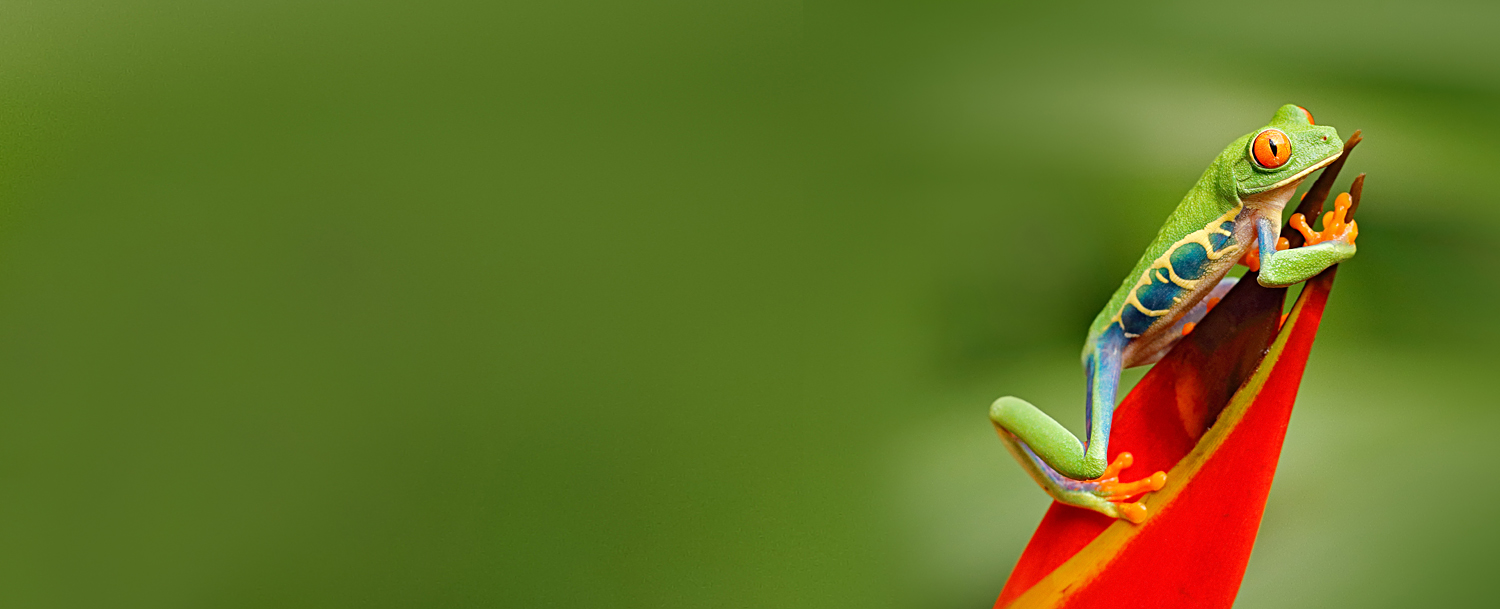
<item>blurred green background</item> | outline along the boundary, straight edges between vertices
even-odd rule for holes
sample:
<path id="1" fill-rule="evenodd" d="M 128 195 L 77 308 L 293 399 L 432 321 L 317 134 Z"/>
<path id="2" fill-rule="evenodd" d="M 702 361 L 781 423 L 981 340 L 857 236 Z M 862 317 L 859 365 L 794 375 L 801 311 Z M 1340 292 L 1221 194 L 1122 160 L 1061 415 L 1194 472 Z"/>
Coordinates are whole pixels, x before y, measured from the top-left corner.
<path id="1" fill-rule="evenodd" d="M 1083 392 L 1077 355 L 1086 326 L 1182 194 L 1223 146 L 1292 101 L 1345 134 L 1362 127 L 1367 138 L 1345 173 L 1369 172 L 1358 257 L 1343 269 L 1308 370 L 1240 607 L 1425 606 L 1460 603 L 1488 593 L 1497 527 L 1495 378 L 1500 216 L 1493 194 L 1500 116 L 1500 10 L 1491 5 L 1309 4 L 1012 7 L 1004 3 L 581 3 L 156 2 L 8 2 L 0 5 L 0 598 L 12 607 L 982 607 L 991 604 L 1048 502 L 995 440 L 984 410 L 1000 394 L 1024 395 L 1078 430 Z"/>

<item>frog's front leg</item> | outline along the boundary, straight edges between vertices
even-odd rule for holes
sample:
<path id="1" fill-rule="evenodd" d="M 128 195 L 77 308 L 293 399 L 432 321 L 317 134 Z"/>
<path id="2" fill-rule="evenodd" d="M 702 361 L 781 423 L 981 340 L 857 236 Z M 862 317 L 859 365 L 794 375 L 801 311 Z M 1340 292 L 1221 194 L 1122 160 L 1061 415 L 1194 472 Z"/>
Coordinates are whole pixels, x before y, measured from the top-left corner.
<path id="1" fill-rule="evenodd" d="M 1329 267 L 1352 257 L 1356 252 L 1355 240 L 1358 234 L 1357 222 L 1344 220 L 1351 205 L 1350 196 L 1346 192 L 1335 199 L 1335 211 L 1326 213 L 1323 219 L 1324 230 L 1320 232 L 1311 230 L 1302 214 L 1294 214 L 1290 223 L 1308 238 L 1304 247 L 1277 251 L 1275 247 L 1276 237 L 1276 223 L 1265 217 L 1256 219 L 1261 263 L 1258 283 L 1268 287 L 1283 287 L 1310 279 Z"/>
<path id="2" fill-rule="evenodd" d="M 1108 442 L 1126 338 L 1117 324 L 1099 337 L 1086 360 L 1087 382 L 1086 436 L 1083 442 L 1049 416 L 1026 401 L 1013 397 L 1002 397 L 991 406 L 990 417 L 1005 445 L 1038 484 L 1059 502 L 1094 510 L 1110 516 L 1140 522 L 1147 511 L 1141 502 L 1125 503 L 1131 497 L 1160 489 L 1165 481 L 1165 472 L 1159 472 L 1146 479 L 1130 483 L 1118 482 L 1119 471 L 1130 465 L 1131 457 L 1125 452 L 1112 464 L 1107 461 Z"/>

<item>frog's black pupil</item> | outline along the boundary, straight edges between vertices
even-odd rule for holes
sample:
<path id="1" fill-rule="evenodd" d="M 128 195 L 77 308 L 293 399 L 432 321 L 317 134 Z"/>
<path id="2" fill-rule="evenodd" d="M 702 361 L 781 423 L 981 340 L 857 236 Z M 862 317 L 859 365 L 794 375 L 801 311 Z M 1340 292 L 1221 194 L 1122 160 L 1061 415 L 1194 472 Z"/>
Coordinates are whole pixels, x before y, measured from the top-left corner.
<path id="1" fill-rule="evenodd" d="M 1273 136 L 1267 139 L 1273 156 L 1279 156 L 1278 143 L 1277 137 Z"/>

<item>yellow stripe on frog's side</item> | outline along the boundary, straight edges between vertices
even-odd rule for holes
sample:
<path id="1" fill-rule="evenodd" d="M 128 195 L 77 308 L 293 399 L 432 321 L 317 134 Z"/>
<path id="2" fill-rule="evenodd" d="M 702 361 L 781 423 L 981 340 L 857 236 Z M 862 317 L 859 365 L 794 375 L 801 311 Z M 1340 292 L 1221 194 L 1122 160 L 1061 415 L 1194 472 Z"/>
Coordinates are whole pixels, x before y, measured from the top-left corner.
<path id="1" fill-rule="evenodd" d="M 1233 240 L 1226 241 L 1223 248 L 1215 250 L 1209 239 L 1212 235 L 1232 236 L 1232 232 L 1223 228 L 1224 223 L 1233 221 L 1242 210 L 1244 204 L 1240 204 L 1208 223 L 1203 228 L 1188 234 L 1170 246 L 1142 272 L 1138 281 L 1127 293 L 1125 301 L 1111 319 L 1111 323 L 1119 323 L 1124 326 L 1121 319 L 1126 307 L 1130 305 L 1142 314 L 1152 317 L 1160 317 L 1170 312 L 1171 308 L 1156 310 L 1148 309 L 1138 298 L 1137 291 L 1152 284 L 1154 276 L 1163 283 L 1170 282 L 1186 290 L 1197 288 L 1201 278 L 1189 279 L 1179 276 L 1171 264 L 1171 257 L 1179 249 L 1189 244 L 1198 244 L 1204 248 L 1208 260 L 1218 260 L 1234 247 Z M 1140 335 L 1125 332 L 1126 338 L 1134 338 Z M 1181 300 L 1174 298 L 1174 306 Z"/>

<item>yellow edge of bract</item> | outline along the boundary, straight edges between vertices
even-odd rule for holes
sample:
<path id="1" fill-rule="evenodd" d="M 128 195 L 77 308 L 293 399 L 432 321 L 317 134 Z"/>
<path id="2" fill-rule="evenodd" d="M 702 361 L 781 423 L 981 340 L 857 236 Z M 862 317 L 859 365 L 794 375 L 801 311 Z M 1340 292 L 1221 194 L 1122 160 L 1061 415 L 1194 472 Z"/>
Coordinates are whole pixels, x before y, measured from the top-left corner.
<path id="1" fill-rule="evenodd" d="M 1148 496 L 1147 506 L 1151 511 L 1145 522 L 1137 525 L 1119 519 L 1076 554 L 1030 588 L 1006 608 L 1013 609 L 1052 607 L 1059 605 L 1070 594 L 1082 588 L 1079 583 L 1091 579 L 1101 572 L 1130 541 L 1153 522 L 1155 515 L 1165 510 L 1182 491 L 1243 418 L 1254 398 L 1267 381 L 1286 344 L 1303 308 L 1305 298 L 1299 298 L 1270 349 L 1248 382 L 1236 392 L 1214 426 L 1202 437 L 1194 448 L 1170 470 L 1166 486 Z"/>

